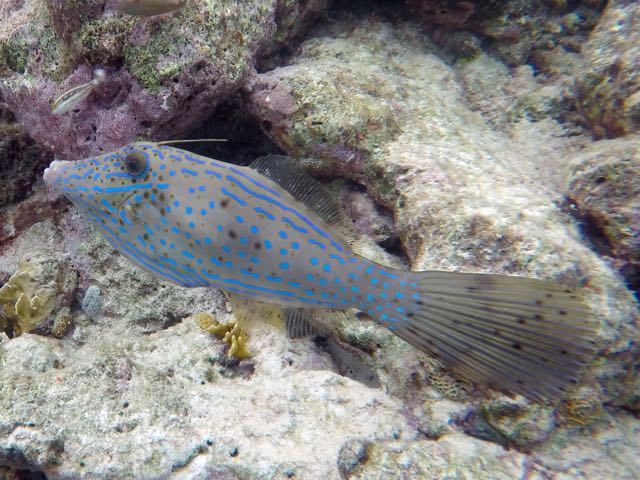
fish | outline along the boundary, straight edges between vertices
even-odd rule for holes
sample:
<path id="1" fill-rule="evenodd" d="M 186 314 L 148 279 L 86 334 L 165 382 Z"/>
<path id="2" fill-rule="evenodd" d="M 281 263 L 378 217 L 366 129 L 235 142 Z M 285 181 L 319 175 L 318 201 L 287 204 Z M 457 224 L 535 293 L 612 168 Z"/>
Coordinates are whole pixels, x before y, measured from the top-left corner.
<path id="1" fill-rule="evenodd" d="M 578 381 L 580 373 L 594 356 L 596 328 L 581 290 L 527 277 L 439 271 L 414 272 L 387 267 L 358 254 L 358 241 L 338 203 L 289 156 L 273 155 L 259 158 L 249 166 L 239 166 L 154 142 L 136 142 L 102 155 L 76 161 L 54 160 L 44 173 L 46 185 L 65 196 L 123 256 L 155 277 L 185 287 L 214 287 L 250 305 L 287 309 L 291 322 L 302 322 L 325 310 L 348 311 L 355 308 L 413 346 L 440 360 L 443 365 L 469 381 L 511 394 L 520 394 L 535 401 L 561 399 Z M 249 306 L 251 314 L 269 317 L 267 310 Z"/>
<path id="2" fill-rule="evenodd" d="M 56 115 L 60 115 L 69 111 L 76 107 L 81 102 L 88 97 L 91 92 L 106 79 L 106 70 L 99 68 L 94 71 L 94 78 L 90 81 L 72 88 L 64 92 L 55 99 L 52 104 L 52 114 Z"/>
<path id="3" fill-rule="evenodd" d="M 118 11 L 129 15 L 144 16 L 153 16 L 172 12 L 180 8 L 185 5 L 187 0 L 119 0 L 116 7 Z"/>

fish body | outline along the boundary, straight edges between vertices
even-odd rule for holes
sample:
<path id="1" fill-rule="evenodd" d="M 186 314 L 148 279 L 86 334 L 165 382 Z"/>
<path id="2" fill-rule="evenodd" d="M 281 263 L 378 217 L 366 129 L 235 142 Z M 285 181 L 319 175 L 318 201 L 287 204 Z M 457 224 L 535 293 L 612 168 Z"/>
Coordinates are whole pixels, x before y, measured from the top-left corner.
<path id="1" fill-rule="evenodd" d="M 141 16 L 151 16 L 168 13 L 169 13 L 183 7 L 187 0 L 119 0 L 116 7 L 118 11 L 125 14 Z"/>
<path id="2" fill-rule="evenodd" d="M 96 69 L 94 72 L 94 78 L 90 81 L 72 88 L 64 92 L 55 99 L 52 104 L 52 114 L 59 115 L 65 113 L 73 109 L 81 102 L 88 97 L 91 92 L 99 85 L 103 82 L 106 77 L 106 72 L 102 69 Z"/>
<path id="3" fill-rule="evenodd" d="M 579 292 L 542 281 L 519 277 L 441 272 L 411 272 L 385 267 L 356 254 L 340 234 L 338 227 L 317 213 L 323 211 L 322 197 L 309 194 L 313 187 L 295 185 L 298 177 L 285 171 L 292 165 L 279 156 L 259 160 L 256 168 L 236 166 L 165 145 L 137 142 L 105 155 L 74 162 L 55 161 L 45 172 L 45 182 L 65 194 L 117 250 L 141 268 L 162 279 L 186 287 L 210 286 L 252 299 L 294 307 L 342 309 L 358 308 L 414 346 L 433 354 L 471 380 L 538 399 L 561 396 L 594 351 L 589 340 L 594 331 L 588 321 L 588 311 Z M 301 201 L 289 192 L 313 199 L 315 207 Z"/>

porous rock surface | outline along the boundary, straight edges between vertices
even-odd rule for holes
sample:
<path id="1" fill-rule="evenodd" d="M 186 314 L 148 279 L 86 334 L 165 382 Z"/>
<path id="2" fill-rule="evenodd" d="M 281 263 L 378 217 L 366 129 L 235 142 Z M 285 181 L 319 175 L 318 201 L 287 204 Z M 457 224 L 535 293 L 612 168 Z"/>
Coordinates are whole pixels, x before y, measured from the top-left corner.
<path id="1" fill-rule="evenodd" d="M 241 85 L 259 57 L 284 44 L 310 20 L 326 8 L 327 0 L 298 1 L 294 0 L 270 0 L 189 2 L 176 14 L 144 18 L 118 14 L 114 0 L 96 0 L 79 4 L 73 0 L 26 0 L 0 3 L 0 74 L 4 77 L 0 89 L 10 107 L 27 131 L 38 143 L 51 149 L 59 157 L 76 159 L 124 145 L 143 135 L 156 139 L 177 138 L 184 135 L 204 120 L 216 106 Z M 89 101 L 82 102 L 71 112 L 58 116 L 52 115 L 50 105 L 53 99 L 69 88 L 89 81 L 95 67 L 106 68 L 107 79 L 92 95 Z"/>

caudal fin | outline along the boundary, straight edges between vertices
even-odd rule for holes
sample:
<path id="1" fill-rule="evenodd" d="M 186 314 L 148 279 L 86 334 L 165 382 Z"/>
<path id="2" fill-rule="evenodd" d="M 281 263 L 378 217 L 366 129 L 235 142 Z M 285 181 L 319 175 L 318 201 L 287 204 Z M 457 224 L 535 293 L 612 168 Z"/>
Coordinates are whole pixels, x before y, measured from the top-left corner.
<path id="1" fill-rule="evenodd" d="M 535 400 L 560 398 L 577 379 L 583 366 L 592 359 L 595 349 L 595 326 L 589 319 L 589 311 L 580 292 L 543 281 L 519 277 L 483 274 L 472 274 L 430 271 L 412 274 L 409 282 L 404 282 L 404 320 L 399 320 L 388 326 L 404 340 L 420 349 L 436 356 L 447 366 L 468 379 L 504 391 L 518 393 Z"/>

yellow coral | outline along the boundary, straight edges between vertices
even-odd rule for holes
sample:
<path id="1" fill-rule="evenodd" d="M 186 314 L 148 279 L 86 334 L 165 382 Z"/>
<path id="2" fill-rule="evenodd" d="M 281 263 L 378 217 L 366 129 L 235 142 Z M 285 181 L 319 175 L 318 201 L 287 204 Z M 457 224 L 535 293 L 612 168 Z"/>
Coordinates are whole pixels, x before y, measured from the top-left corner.
<path id="1" fill-rule="evenodd" d="M 205 312 L 198 312 L 192 316 L 201 329 L 207 332 L 215 335 L 220 338 L 230 346 L 228 353 L 228 357 L 234 357 L 240 359 L 246 359 L 252 357 L 247 346 L 247 342 L 248 338 L 245 332 L 239 328 L 236 321 L 222 322 L 218 322 L 212 314 Z"/>
<path id="2" fill-rule="evenodd" d="M 36 278 L 42 275 L 43 265 L 42 259 L 36 255 L 28 255 L 19 260 L 18 270 L 0 290 L 0 305 L 2 309 L 0 313 L 0 326 L 4 330 L 17 336 L 32 330 L 51 313 L 55 302 L 55 292 L 45 286 L 37 284 Z"/>

